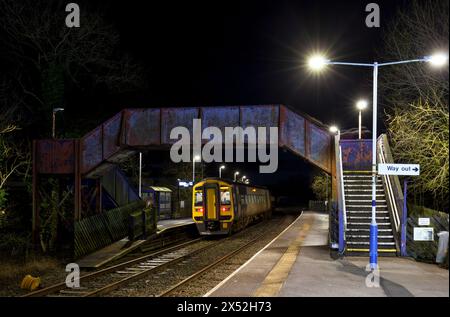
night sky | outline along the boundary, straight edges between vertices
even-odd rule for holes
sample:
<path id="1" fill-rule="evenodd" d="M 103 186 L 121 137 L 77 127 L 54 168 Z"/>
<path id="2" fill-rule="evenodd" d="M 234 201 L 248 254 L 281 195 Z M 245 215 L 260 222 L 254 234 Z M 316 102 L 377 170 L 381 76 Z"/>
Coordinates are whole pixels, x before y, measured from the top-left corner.
<path id="1" fill-rule="evenodd" d="M 325 123 L 336 123 L 343 128 L 356 128 L 357 117 L 353 102 L 361 97 L 371 98 L 371 70 L 336 66 L 320 76 L 312 76 L 303 64 L 311 52 L 324 51 L 333 59 L 347 61 L 373 61 L 378 58 L 376 49 L 381 50 L 381 38 L 396 10 L 405 6 L 405 1 L 377 1 L 381 10 L 381 28 L 368 28 L 365 24 L 365 7 L 370 1 L 200 1 L 128 1 L 96 3 L 108 21 L 116 27 L 121 37 L 121 46 L 144 66 L 149 85 L 148 89 L 101 101 L 112 113 L 124 107 L 142 107 L 205 106 L 261 104 L 287 104 L 308 114 Z M 368 114 L 364 119 L 365 126 L 371 126 L 371 119 Z"/>
<path id="2" fill-rule="evenodd" d="M 334 67 L 320 76 L 312 75 L 305 66 L 308 56 L 314 52 L 326 52 L 330 59 L 357 62 L 372 62 L 381 57 L 383 32 L 388 31 L 389 21 L 399 8 L 404 8 L 407 1 L 377 1 L 381 10 L 381 28 L 368 28 L 365 24 L 365 6 L 371 1 L 249 1 L 139 1 L 129 0 L 113 2 L 90 1 L 118 31 L 122 50 L 131 54 L 145 71 L 148 89 L 118 95 L 114 94 L 89 96 L 89 100 L 78 101 L 85 106 L 81 110 L 99 114 L 99 118 L 107 118 L 126 107 L 160 107 L 285 104 L 310 115 L 327 124 L 336 123 L 343 130 L 357 127 L 357 113 L 354 107 L 355 101 L 360 98 L 372 99 L 371 70 L 348 67 Z M 256 183 L 269 186 L 274 192 L 285 192 L 292 196 L 303 197 L 303 204 L 313 196 L 309 186 L 313 176 L 321 171 L 295 156 L 281 150 L 279 172 L 270 176 L 258 174 L 256 165 L 229 164 L 225 176 L 232 177 L 233 170 L 240 170 Z M 216 176 L 218 164 L 209 164 L 205 169 L 205 176 Z M 371 116 L 368 112 L 363 118 L 363 124 L 371 129 Z M 168 153 L 159 158 L 169 160 Z M 65 115 L 71 115 L 68 108 Z"/>

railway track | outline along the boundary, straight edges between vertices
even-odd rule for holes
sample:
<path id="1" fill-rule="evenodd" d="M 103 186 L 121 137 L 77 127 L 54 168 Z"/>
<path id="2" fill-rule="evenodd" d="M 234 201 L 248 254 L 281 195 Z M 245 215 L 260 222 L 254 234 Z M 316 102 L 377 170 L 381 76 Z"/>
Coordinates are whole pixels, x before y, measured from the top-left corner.
<path id="1" fill-rule="evenodd" d="M 198 238 L 193 240 L 183 243 L 127 261 L 84 275 L 80 276 L 79 281 L 88 282 L 107 275 L 116 274 L 123 277 L 118 279 L 115 283 L 110 283 L 103 286 L 95 285 L 92 290 L 85 286 L 78 288 L 68 288 L 65 282 L 56 284 L 50 286 L 27 294 L 21 297 L 59 296 L 77 296 L 88 297 L 102 294 L 117 288 L 121 285 L 136 280 L 153 271 L 163 267 L 170 263 L 178 262 L 189 256 L 213 246 L 213 243 L 189 253 L 185 251 L 188 247 L 198 242 L 203 240 L 203 238 Z"/>
<path id="2" fill-rule="evenodd" d="M 203 268 L 192 274 L 178 283 L 167 289 L 157 296 L 160 297 L 177 296 L 179 290 L 193 282 L 202 277 L 207 273 L 213 270 L 220 265 L 225 263 L 241 252 L 249 248 L 267 235 L 267 232 L 263 232 L 263 233 L 242 245 L 229 252 L 225 255 L 216 260 Z M 279 224 L 283 223 L 284 219 L 279 220 Z"/>
<path id="3" fill-rule="evenodd" d="M 105 295 L 117 290 L 121 290 L 127 285 L 142 280 L 146 276 L 154 273 L 161 274 L 165 274 L 165 271 L 173 270 L 171 267 L 179 264 L 184 265 L 185 262 L 194 261 L 196 255 L 218 246 L 222 245 L 226 245 L 226 241 L 238 238 L 246 237 L 249 229 L 254 230 L 264 229 L 266 225 L 270 225 L 270 221 L 257 224 L 232 236 L 216 241 L 208 241 L 203 238 L 199 238 L 173 246 L 168 248 L 108 267 L 104 269 L 80 276 L 80 288 L 68 288 L 65 283 L 60 283 L 29 293 L 22 297 L 30 297 L 46 296 L 55 297 L 89 297 Z M 236 255 L 255 244 L 267 235 L 267 230 L 262 230 L 262 233 L 255 235 L 248 240 L 244 241 L 231 251 L 217 259 L 212 260 L 209 265 L 204 266 L 193 274 L 162 292 L 158 291 L 149 296 L 173 296 L 177 291 L 195 280 L 199 277 L 223 263 L 228 261 Z M 272 227 L 276 227 L 283 222 L 283 218 L 275 224 L 272 223 Z M 206 244 L 195 248 L 195 244 L 202 242 Z"/>

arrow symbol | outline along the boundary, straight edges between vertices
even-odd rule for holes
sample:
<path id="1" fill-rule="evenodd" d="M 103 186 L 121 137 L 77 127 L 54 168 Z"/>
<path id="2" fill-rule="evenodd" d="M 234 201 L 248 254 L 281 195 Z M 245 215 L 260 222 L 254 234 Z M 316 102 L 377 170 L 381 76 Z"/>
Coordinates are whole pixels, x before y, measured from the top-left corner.
<path id="1" fill-rule="evenodd" d="M 413 171 L 417 172 L 418 170 L 418 168 L 416 167 L 412 169 L 414 170 Z"/>

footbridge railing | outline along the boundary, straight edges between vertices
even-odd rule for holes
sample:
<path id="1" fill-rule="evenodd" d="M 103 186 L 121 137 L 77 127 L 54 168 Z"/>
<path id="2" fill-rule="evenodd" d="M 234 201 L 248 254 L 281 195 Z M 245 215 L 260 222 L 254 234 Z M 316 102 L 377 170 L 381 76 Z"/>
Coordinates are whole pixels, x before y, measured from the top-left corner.
<path id="1" fill-rule="evenodd" d="M 397 246 L 397 250 L 400 250 L 399 245 L 404 241 L 401 241 L 401 228 L 403 213 L 403 202 L 404 198 L 398 175 L 382 175 L 383 186 L 385 190 L 388 208 L 392 221 L 392 226 L 394 238 Z M 377 159 L 378 163 L 394 163 L 388 140 L 386 134 L 382 134 L 377 141 Z"/>

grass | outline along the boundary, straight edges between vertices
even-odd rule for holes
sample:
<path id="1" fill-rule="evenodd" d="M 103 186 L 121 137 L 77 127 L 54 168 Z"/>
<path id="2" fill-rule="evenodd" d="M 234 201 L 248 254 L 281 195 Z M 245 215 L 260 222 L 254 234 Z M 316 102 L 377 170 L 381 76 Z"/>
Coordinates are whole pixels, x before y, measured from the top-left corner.
<path id="1" fill-rule="evenodd" d="M 20 287 L 20 284 L 23 278 L 28 274 L 32 275 L 34 277 L 38 277 L 42 275 L 51 271 L 56 271 L 60 266 L 58 261 L 54 259 L 46 257 L 39 257 L 37 256 L 25 262 L 9 260 L 0 257 L 0 290 L 4 288 L 5 286 L 14 284 Z"/>

